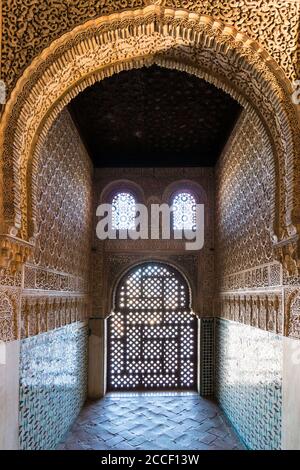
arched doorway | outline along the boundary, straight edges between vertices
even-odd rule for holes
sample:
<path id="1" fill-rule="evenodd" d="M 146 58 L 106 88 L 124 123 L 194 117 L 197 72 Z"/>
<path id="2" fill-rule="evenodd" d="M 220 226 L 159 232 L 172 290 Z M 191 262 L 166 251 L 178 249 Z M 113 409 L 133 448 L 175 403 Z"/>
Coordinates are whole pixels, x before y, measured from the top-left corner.
<path id="1" fill-rule="evenodd" d="M 132 269 L 123 276 L 116 289 L 115 296 L 115 311 L 108 320 L 108 348 L 107 389 L 111 391 L 123 390 L 191 390 L 196 389 L 197 375 L 197 319 L 190 307 L 190 290 L 186 280 L 177 270 L 166 264 L 155 262 L 147 262 Z"/>
<path id="2" fill-rule="evenodd" d="M 206 80 L 227 92 L 241 104 L 247 111 L 254 112 L 271 140 L 278 181 L 277 189 L 278 207 L 271 216 L 270 227 L 271 236 L 279 252 L 280 258 L 287 261 L 291 257 L 287 249 L 281 248 L 290 242 L 298 230 L 299 199 L 298 195 L 299 175 L 295 170 L 299 157 L 299 125 L 296 106 L 291 101 L 292 85 L 274 60 L 260 45 L 233 27 L 211 17 L 181 9 L 176 9 L 154 4 L 138 10 L 134 9 L 96 18 L 77 27 L 55 40 L 38 56 L 30 64 L 19 79 L 5 107 L 0 124 L 0 158 L 3 168 L 2 173 L 9 187 L 13 187 L 13 197 L 9 191 L 4 192 L 0 210 L 4 234 L 15 237 L 14 244 L 22 240 L 21 248 L 11 250 L 14 263 L 19 263 L 21 249 L 23 261 L 29 258 L 35 240 L 37 229 L 35 222 L 36 212 L 36 169 L 41 149 L 50 128 L 59 113 L 78 93 L 96 82 L 121 71 L 155 64 L 161 66 L 188 72 Z M 280 196 L 286 192 L 287 197 Z M 279 193 L 280 186 L 284 189 Z"/>

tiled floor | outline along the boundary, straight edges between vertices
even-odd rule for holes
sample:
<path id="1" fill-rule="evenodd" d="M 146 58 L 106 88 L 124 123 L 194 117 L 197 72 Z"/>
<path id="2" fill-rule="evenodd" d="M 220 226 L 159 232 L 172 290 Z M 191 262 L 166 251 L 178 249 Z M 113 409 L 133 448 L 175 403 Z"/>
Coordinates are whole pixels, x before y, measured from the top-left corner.
<path id="1" fill-rule="evenodd" d="M 107 394 L 104 399 L 87 403 L 66 438 L 65 442 L 59 445 L 58 449 L 66 450 L 77 449 L 112 450 L 132 450 L 137 449 L 148 450 L 221 450 L 244 449 L 238 438 L 230 427 L 216 404 L 200 397 L 196 394 L 190 393 L 115 394 Z"/>

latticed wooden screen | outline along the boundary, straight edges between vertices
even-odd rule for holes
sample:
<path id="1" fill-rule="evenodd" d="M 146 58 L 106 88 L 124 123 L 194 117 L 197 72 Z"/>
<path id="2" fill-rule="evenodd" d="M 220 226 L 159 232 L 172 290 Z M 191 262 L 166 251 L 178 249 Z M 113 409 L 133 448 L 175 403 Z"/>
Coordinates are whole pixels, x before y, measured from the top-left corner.
<path id="1" fill-rule="evenodd" d="M 197 320 L 190 308 L 189 290 L 186 282 L 182 275 L 168 265 L 157 263 L 148 263 L 132 269 L 122 280 L 118 287 L 116 294 L 116 310 L 109 319 L 108 324 L 108 390 L 157 390 L 194 389 L 196 385 L 197 329 Z"/>

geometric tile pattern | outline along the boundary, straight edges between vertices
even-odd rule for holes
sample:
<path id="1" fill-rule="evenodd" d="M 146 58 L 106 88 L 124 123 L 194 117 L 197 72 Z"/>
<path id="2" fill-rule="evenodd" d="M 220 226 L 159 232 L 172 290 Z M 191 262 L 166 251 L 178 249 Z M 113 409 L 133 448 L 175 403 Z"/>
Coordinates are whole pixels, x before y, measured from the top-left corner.
<path id="1" fill-rule="evenodd" d="M 173 450 L 210 450 L 245 449 L 218 407 L 214 402 L 207 400 L 192 392 L 162 392 L 132 393 L 126 392 L 118 393 L 114 392 L 106 395 L 102 400 L 88 402 L 81 412 L 64 441 L 57 448 L 61 450 Z"/>
<path id="2" fill-rule="evenodd" d="M 220 405 L 243 441 L 249 449 L 259 450 L 281 449 L 282 392 L 282 337 L 252 327 L 231 321 L 216 319 L 216 372 L 215 393 Z"/>
<path id="3" fill-rule="evenodd" d="M 54 449 L 68 430 L 80 411 L 86 398 L 87 382 L 87 350 L 88 328 L 80 323 L 70 325 L 36 336 L 21 341 L 20 376 L 20 405 L 19 426 L 20 448 L 26 450 L 41 450 Z"/>
<path id="4" fill-rule="evenodd" d="M 199 321 L 201 322 L 200 333 L 200 373 L 201 377 L 200 384 L 200 392 L 201 396 L 206 397 L 213 396 L 214 392 L 214 324 L 215 326 L 214 318 L 203 318 Z"/>

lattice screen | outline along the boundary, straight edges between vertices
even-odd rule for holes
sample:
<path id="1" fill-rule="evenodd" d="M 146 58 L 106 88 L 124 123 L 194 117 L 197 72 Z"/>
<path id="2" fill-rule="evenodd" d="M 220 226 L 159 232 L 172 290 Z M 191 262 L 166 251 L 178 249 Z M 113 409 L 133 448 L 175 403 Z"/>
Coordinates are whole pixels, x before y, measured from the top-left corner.
<path id="1" fill-rule="evenodd" d="M 189 290 L 186 281 L 178 272 L 169 266 L 158 263 L 148 263 L 131 270 L 121 282 L 116 293 L 116 313 L 112 314 L 108 323 L 108 390 L 148 390 L 193 389 L 196 385 L 196 361 L 197 353 L 196 349 L 197 321 L 190 308 Z"/>

